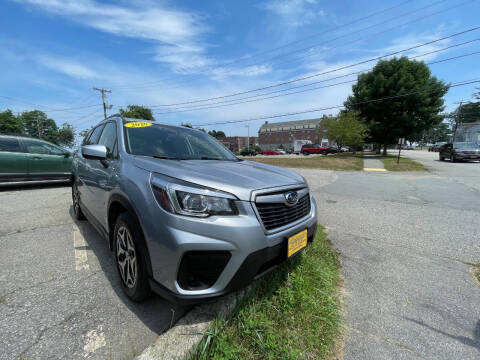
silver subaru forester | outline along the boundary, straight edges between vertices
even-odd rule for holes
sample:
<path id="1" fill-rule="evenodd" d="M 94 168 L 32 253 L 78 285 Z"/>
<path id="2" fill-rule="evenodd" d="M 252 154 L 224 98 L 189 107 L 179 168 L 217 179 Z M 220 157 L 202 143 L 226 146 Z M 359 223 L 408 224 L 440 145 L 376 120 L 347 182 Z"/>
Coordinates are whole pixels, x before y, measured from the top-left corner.
<path id="1" fill-rule="evenodd" d="M 90 131 L 74 156 L 72 194 L 74 215 L 78 220 L 86 218 L 108 242 L 114 254 L 123 290 L 134 301 L 143 301 L 152 291 L 171 301 L 192 302 L 221 295 L 243 287 L 301 251 L 314 239 L 317 223 L 316 204 L 303 177 L 290 170 L 239 159 L 214 138 L 199 130 L 113 115 L 101 122 Z"/>

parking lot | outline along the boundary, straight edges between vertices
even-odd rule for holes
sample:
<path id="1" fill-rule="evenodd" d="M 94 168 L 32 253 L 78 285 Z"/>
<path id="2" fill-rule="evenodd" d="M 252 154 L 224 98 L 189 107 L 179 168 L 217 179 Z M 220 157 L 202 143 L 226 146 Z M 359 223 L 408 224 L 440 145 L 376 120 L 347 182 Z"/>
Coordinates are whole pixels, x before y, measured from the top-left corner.
<path id="1" fill-rule="evenodd" d="M 473 278 L 471 264 L 480 262 L 480 241 L 478 220 L 480 213 L 480 163 L 445 163 L 437 161 L 438 154 L 424 151 L 405 151 L 404 155 L 423 163 L 429 171 L 410 173 L 376 173 L 296 169 L 308 180 L 319 206 L 319 222 L 327 226 L 334 246 L 341 254 L 342 270 L 345 280 L 346 342 L 344 352 L 345 359 L 452 359 L 477 359 L 480 355 L 480 286 Z M 5 188 L 0 191 L 0 260 L 2 267 L 0 278 L 0 335 L 3 344 L 0 359 L 68 358 L 73 359 L 96 358 L 129 359 L 138 354 L 184 314 L 186 309 L 176 307 L 157 297 L 141 304 L 129 302 L 122 293 L 112 256 L 107 245 L 87 222 L 76 223 L 71 215 L 71 191 L 69 186 L 31 186 L 22 188 Z"/>
<path id="2" fill-rule="evenodd" d="M 57 186 L 4 189 L 0 192 L 0 261 L 2 268 L 0 279 L 0 337 L 2 341 L 1 359 L 27 359 L 48 358 L 81 359 L 89 358 L 110 359 L 129 359 L 138 354 L 183 314 L 184 309 L 176 307 L 157 297 L 141 304 L 130 302 L 122 293 L 112 254 L 106 243 L 87 222 L 75 222 L 71 214 L 71 187 Z"/>

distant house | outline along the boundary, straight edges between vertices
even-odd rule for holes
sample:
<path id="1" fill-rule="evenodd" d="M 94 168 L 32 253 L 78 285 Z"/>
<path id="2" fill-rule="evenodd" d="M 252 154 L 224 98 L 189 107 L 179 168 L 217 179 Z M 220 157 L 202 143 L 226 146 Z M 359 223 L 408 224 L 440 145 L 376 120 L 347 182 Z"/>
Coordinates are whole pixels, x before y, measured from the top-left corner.
<path id="1" fill-rule="evenodd" d="M 469 123 L 462 123 L 458 125 L 456 134 L 455 141 L 460 142 L 466 141 L 467 142 L 474 142 L 480 144 L 480 120 L 475 122 Z"/>
<path id="2" fill-rule="evenodd" d="M 321 144 L 328 145 L 329 141 L 321 136 L 323 130 L 322 125 L 322 118 L 315 119 L 311 119 L 285 122 L 269 123 L 267 120 L 260 128 L 258 134 L 258 141 L 259 145 L 263 150 L 268 149 L 278 149 L 281 145 L 286 149 L 292 149 L 295 140 L 309 140 L 315 144 Z"/>

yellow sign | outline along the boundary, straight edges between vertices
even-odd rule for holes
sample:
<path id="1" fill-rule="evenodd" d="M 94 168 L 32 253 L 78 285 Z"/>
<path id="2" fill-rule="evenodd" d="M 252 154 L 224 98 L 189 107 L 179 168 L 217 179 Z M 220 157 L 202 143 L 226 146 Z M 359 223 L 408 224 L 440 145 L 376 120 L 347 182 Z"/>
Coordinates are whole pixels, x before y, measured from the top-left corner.
<path id="1" fill-rule="evenodd" d="M 296 253 L 307 246 L 307 229 L 306 229 L 288 238 L 288 257 L 289 257 Z"/>
<path id="2" fill-rule="evenodd" d="M 129 122 L 124 125 L 125 127 L 134 128 L 138 128 L 147 127 L 152 125 L 152 123 L 148 122 Z"/>

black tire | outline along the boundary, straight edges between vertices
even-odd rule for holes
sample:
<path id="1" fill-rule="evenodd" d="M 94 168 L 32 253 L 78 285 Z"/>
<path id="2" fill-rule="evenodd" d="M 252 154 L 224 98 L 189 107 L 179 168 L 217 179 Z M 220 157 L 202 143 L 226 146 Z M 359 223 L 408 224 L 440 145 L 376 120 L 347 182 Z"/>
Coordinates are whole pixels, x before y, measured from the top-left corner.
<path id="1" fill-rule="evenodd" d="M 305 156 L 308 156 L 309 154 L 309 152 L 308 151 L 304 151 L 301 153 Z"/>
<path id="2" fill-rule="evenodd" d="M 451 155 L 450 157 L 450 161 L 453 163 L 457 162 L 457 160 L 455 156 L 456 155 Z"/>
<path id="3" fill-rule="evenodd" d="M 130 214 L 126 212 L 120 214 L 116 220 L 113 236 L 113 242 L 116 267 L 119 275 L 122 288 L 127 297 L 136 302 L 141 302 L 150 296 L 150 290 L 145 261 L 146 257 L 144 252 L 148 250 L 142 247 L 140 239 L 142 239 L 143 235 Z"/>
<path id="4" fill-rule="evenodd" d="M 322 151 L 322 155 L 326 155 L 325 156 L 329 153 L 326 151 Z"/>
<path id="5" fill-rule="evenodd" d="M 444 161 L 445 158 L 441 156 L 439 156 L 439 159 L 440 161 Z"/>
<path id="6" fill-rule="evenodd" d="M 75 218 L 76 219 L 82 221 L 86 219 L 81 209 L 80 204 L 80 194 L 78 193 L 78 189 L 77 186 L 74 181 L 72 184 L 72 204 L 73 214 Z"/>

